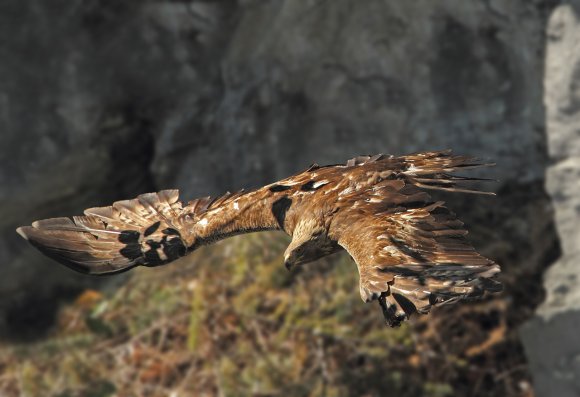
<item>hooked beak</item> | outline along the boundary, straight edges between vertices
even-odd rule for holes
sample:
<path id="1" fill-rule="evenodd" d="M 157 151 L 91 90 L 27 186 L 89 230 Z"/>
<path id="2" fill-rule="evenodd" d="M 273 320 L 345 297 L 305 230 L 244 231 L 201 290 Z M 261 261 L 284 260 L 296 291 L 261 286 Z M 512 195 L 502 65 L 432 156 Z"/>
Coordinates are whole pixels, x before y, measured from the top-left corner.
<path id="1" fill-rule="evenodd" d="M 285 260 L 284 263 L 284 265 L 288 271 L 292 271 L 291 270 L 293 266 L 293 263 L 287 260 Z"/>

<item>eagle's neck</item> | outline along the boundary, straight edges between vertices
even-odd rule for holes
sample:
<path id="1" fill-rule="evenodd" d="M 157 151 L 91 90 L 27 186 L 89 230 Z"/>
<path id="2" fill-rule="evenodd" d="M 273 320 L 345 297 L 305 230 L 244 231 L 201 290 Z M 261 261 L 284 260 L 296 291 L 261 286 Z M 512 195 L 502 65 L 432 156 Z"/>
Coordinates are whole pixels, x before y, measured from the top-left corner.
<path id="1" fill-rule="evenodd" d="M 280 229 L 278 221 L 273 211 L 276 209 L 276 202 L 281 198 L 280 193 L 272 192 L 267 187 L 245 193 L 235 198 L 226 200 L 216 208 L 212 208 L 202 215 L 196 225 L 196 233 L 198 242 L 202 244 L 208 244 L 234 235 L 251 232 Z"/>

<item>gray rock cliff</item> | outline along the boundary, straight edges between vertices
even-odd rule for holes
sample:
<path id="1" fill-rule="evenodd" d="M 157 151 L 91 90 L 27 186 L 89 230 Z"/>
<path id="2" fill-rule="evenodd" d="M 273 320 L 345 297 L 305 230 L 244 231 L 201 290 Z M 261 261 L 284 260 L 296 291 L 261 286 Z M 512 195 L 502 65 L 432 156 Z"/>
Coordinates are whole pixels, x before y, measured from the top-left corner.
<path id="1" fill-rule="evenodd" d="M 521 333 L 534 377 L 537 396 L 578 396 L 580 392 L 580 339 L 577 334 L 580 327 L 580 231 L 578 224 L 580 205 L 579 183 L 580 177 L 580 144 L 579 140 L 580 114 L 580 94 L 578 87 L 580 80 L 580 2 L 564 2 L 552 12 L 546 28 L 547 33 L 544 84 L 544 98 L 546 109 L 546 128 L 550 161 L 546 174 L 546 187 L 555 209 L 555 221 L 563 255 L 544 274 L 546 298 L 539 308 L 536 315 L 523 328 Z"/>

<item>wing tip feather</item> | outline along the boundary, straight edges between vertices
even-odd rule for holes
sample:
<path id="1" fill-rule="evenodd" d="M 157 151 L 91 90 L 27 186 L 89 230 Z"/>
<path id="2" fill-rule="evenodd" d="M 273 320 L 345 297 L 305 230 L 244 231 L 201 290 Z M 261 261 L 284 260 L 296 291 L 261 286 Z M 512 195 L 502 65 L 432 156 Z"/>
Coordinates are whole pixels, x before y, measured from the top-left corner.
<path id="1" fill-rule="evenodd" d="M 80 273 L 94 275 L 103 275 L 120 273 L 139 265 L 156 266 L 170 262 L 186 254 L 190 243 L 181 236 L 168 235 L 161 230 L 156 235 L 144 236 L 159 243 L 159 247 L 143 246 L 141 239 L 151 226 L 163 222 L 165 227 L 178 230 L 184 226 L 180 217 L 181 205 L 177 188 L 154 193 L 146 193 L 134 199 L 117 201 L 110 206 L 89 208 L 84 211 L 84 216 L 53 218 L 35 221 L 30 225 L 17 227 L 16 232 L 42 253 L 54 260 Z"/>
<path id="2" fill-rule="evenodd" d="M 17 233 L 23 238 L 28 241 L 29 241 L 29 236 L 27 232 L 28 229 L 33 228 L 30 226 L 21 226 L 16 229 L 16 233 Z"/>

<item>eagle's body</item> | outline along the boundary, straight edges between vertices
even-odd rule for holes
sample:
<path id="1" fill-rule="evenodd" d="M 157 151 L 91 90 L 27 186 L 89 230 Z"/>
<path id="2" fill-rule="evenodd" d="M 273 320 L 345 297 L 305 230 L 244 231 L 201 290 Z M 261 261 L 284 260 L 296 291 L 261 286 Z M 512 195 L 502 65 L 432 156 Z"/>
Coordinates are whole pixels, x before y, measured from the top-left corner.
<path id="1" fill-rule="evenodd" d="M 236 234 L 265 230 L 282 230 L 293 237 L 284 257 L 286 267 L 307 263 L 344 249 L 353 257 L 359 269 L 361 298 L 366 301 L 378 299 L 388 324 L 394 326 L 414 312 L 427 313 L 432 305 L 480 295 L 486 290 L 497 291 L 502 287 L 490 278 L 499 272 L 499 266 L 476 252 L 466 239 L 462 223 L 440 202 L 433 201 L 425 189 L 474 192 L 456 187 L 456 183 L 472 179 L 447 174 L 460 169 L 480 166 L 474 159 L 452 155 L 448 152 L 430 152 L 400 157 L 379 155 L 358 157 L 342 165 L 322 166 L 314 165 L 303 172 L 253 191 L 224 195 L 216 199 L 204 198 L 181 204 L 176 189 L 144 194 L 135 199 L 117 202 L 111 206 L 85 210 L 85 216 L 51 219 L 34 222 L 32 226 L 19 228 L 18 232 L 45 254 L 78 271 L 91 274 L 109 274 L 124 271 L 138 265 L 155 266 L 165 264 L 199 247 Z"/>

